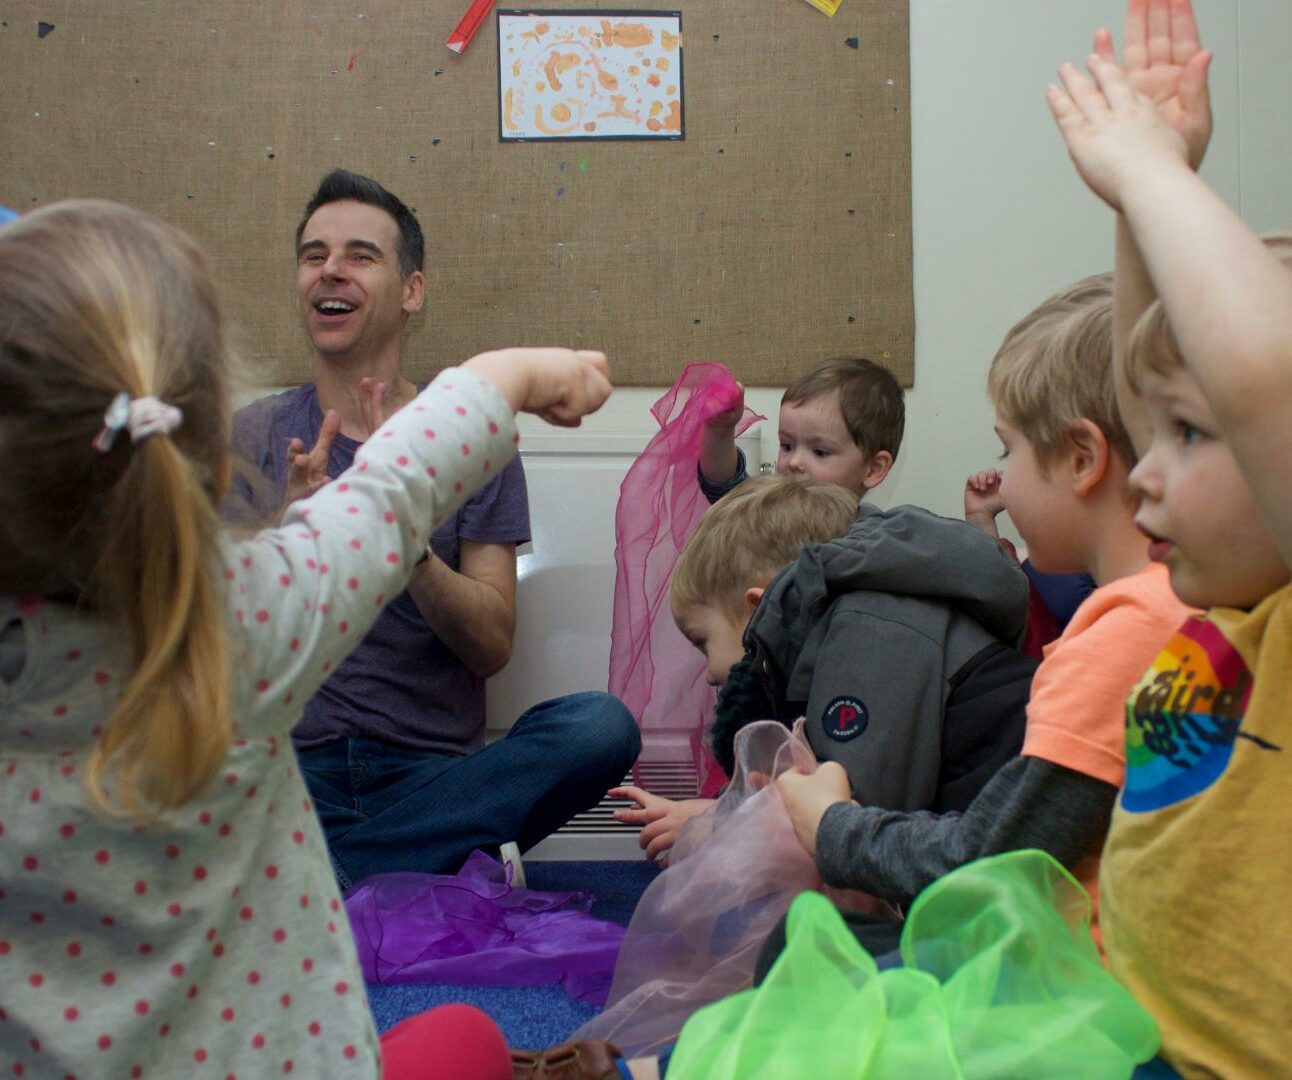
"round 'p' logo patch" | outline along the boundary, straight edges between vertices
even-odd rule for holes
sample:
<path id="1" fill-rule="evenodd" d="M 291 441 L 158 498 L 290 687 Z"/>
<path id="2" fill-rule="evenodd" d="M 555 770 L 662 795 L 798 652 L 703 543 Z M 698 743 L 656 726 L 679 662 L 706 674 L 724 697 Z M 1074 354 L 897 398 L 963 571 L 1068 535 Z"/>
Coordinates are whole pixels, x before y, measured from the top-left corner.
<path id="1" fill-rule="evenodd" d="M 850 696 L 840 696 L 833 699 L 824 710 L 821 721 L 824 734 L 837 741 L 846 742 L 860 735 L 866 730 L 869 720 L 868 709 L 860 699 Z"/>

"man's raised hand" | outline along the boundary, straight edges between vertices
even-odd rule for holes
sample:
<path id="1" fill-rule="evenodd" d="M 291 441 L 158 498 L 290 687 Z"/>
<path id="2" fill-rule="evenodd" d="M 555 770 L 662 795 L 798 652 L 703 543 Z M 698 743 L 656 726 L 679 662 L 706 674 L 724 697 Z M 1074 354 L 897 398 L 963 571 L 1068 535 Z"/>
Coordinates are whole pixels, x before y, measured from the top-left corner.
<path id="1" fill-rule="evenodd" d="M 295 501 L 308 497 L 329 482 L 328 463 L 331 443 L 341 427 L 340 415 L 334 410 L 329 410 L 324 416 L 315 445 L 307 452 L 304 443 L 300 438 L 291 438 L 287 450 L 288 474 L 283 505 L 283 509 Z"/>

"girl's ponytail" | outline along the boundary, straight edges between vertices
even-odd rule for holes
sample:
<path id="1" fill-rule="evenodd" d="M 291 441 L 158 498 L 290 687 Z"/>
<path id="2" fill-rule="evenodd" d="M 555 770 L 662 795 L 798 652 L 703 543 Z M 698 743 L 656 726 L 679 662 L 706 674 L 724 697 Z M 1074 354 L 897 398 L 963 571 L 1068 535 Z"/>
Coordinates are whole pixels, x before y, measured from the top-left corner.
<path id="1" fill-rule="evenodd" d="M 184 804 L 212 778 L 227 753 L 230 739 L 230 680 L 220 591 L 213 578 L 218 530 L 214 507 L 190 465 L 167 436 L 153 436 L 132 447 L 133 459 L 115 490 L 109 515 L 113 525 L 105 537 L 96 576 L 115 597 L 111 605 L 119 611 L 128 644 L 132 673 L 86 767 L 87 780 L 96 803 L 137 815 L 149 809 L 164 810 Z"/>

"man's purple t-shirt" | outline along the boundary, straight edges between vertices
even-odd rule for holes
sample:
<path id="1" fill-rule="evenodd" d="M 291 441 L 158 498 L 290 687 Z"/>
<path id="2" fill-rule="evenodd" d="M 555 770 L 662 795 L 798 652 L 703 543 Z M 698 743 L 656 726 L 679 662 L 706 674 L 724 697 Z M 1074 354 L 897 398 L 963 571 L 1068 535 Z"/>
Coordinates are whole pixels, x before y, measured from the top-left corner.
<path id="1" fill-rule="evenodd" d="M 338 667 L 305 706 L 302 718 L 291 734 L 297 747 L 313 747 L 340 737 L 368 738 L 412 749 L 459 755 L 479 749 L 484 743 L 485 707 L 484 683 L 427 626 L 408 591 L 390 601 L 360 644 Z M 287 477 L 286 447 L 293 436 L 313 447 L 323 419 L 312 383 L 262 399 L 236 412 L 234 419 L 234 448 L 240 459 L 266 477 L 263 485 L 237 479 L 227 510 L 230 517 L 244 522 L 270 520 L 281 505 Z M 480 490 L 431 536 L 434 553 L 455 571 L 459 567 L 459 539 L 486 543 L 519 544 L 531 539 L 525 477 L 518 456 L 497 476 Z M 360 443 L 338 434 L 331 444 L 328 473 L 334 478 L 350 466 Z"/>

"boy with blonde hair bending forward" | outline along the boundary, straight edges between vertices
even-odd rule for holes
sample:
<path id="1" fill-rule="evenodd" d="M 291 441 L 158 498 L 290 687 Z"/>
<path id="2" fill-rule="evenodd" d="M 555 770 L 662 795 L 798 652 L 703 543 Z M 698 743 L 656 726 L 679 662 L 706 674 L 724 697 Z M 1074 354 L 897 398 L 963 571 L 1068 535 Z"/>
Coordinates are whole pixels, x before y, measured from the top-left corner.
<path id="1" fill-rule="evenodd" d="M 880 511 L 835 488 L 768 477 L 749 481 L 717 503 L 698 526 L 676 567 L 671 598 L 674 617 L 685 635 L 708 658 L 710 683 L 721 688 L 711 735 L 715 758 L 730 773 L 736 732 L 755 720 L 806 717 L 805 734 L 818 759 L 840 761 L 845 781 L 860 798 L 898 810 L 961 809 L 1018 749 L 1033 663 L 1015 649 L 1026 617 L 1027 584 L 1021 570 L 996 543 L 972 526 L 907 506 Z M 709 805 L 705 799 L 676 803 L 633 788 L 618 790 L 641 808 L 619 812 L 620 819 L 643 825 L 641 844 L 653 858 L 668 850 L 683 822 Z"/>

